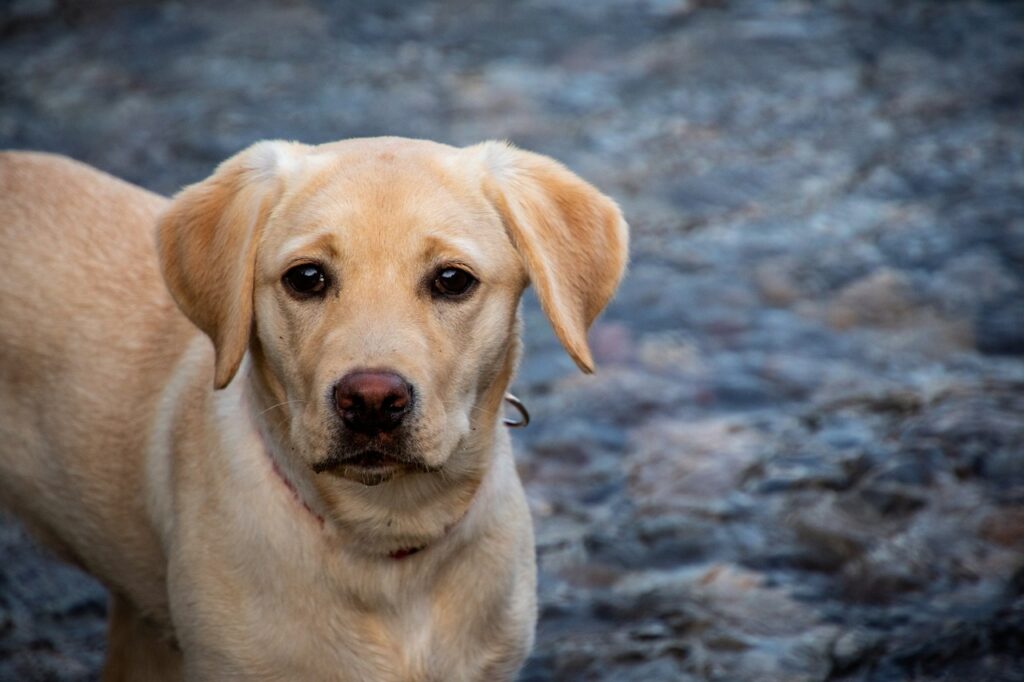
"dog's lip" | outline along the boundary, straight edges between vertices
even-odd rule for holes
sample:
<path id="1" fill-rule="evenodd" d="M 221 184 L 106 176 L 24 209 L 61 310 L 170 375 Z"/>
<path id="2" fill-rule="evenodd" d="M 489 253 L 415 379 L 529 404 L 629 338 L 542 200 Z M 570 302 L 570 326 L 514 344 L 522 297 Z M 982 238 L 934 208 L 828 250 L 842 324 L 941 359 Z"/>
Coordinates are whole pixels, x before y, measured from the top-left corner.
<path id="1" fill-rule="evenodd" d="M 411 463 L 382 451 L 374 449 L 367 449 L 343 458 L 332 457 L 317 463 L 313 467 L 315 472 L 351 470 L 362 472 L 372 472 L 391 471 L 399 468 L 412 466 Z"/>
<path id="2" fill-rule="evenodd" d="M 405 465 L 405 462 L 380 451 L 370 450 L 358 454 L 340 461 L 339 466 L 349 467 L 363 469 L 372 469 L 391 468 Z"/>
<path id="3" fill-rule="evenodd" d="M 313 468 L 319 473 L 327 472 L 331 475 L 359 483 L 366 486 L 375 486 L 389 481 L 403 472 L 411 470 L 415 468 L 413 464 L 377 450 L 366 450 L 351 456 L 319 464 Z"/>

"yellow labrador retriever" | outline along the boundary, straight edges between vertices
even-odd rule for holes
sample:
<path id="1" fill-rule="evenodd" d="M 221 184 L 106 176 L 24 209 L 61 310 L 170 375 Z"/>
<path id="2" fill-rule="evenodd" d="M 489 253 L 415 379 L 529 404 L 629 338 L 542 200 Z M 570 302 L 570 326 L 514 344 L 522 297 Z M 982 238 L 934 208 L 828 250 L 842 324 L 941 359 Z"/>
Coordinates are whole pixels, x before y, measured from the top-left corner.
<path id="1" fill-rule="evenodd" d="M 68 159 L 33 152 L 0 154 L 0 499 L 61 555 L 102 579 L 113 594 L 105 680 L 493 680 L 513 678 L 531 646 L 535 619 L 535 573 L 531 521 L 501 417 L 502 400 L 518 362 L 519 296 L 531 281 L 560 341 L 584 372 L 592 369 L 586 330 L 611 297 L 626 265 L 627 227 L 616 204 L 556 162 L 494 141 L 462 149 L 424 141 L 380 137 L 320 145 L 262 141 L 223 163 L 209 179 L 186 188 L 172 202 Z"/>

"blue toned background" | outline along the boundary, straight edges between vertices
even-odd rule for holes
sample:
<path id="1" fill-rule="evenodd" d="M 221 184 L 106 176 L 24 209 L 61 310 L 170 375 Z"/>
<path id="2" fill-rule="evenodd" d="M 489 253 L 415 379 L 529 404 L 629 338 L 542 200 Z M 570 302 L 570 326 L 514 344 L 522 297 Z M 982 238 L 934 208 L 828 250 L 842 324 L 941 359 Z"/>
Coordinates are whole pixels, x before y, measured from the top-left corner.
<path id="1" fill-rule="evenodd" d="M 312 142 L 390 133 L 464 144 L 497 137 L 558 158 L 620 201 L 634 230 L 632 273 L 591 336 L 600 373 L 581 377 L 557 345 L 532 299 L 525 306 L 527 354 L 515 389 L 534 413 L 534 424 L 516 434 L 519 462 L 537 524 L 541 617 L 535 651 L 523 680 L 724 680 L 735 682 L 846 680 L 1024 680 L 1024 113 L 1024 5 L 1013 2 L 652 0 L 539 0 L 508 2 L 166 2 L 19 0 L 0 6 L 0 146 L 60 151 L 165 194 L 207 175 L 216 163 L 259 138 L 280 137 Z M 102 658 L 106 596 L 92 580 L 49 559 L 10 519 L 0 523 L 0 680 L 94 680 Z"/>

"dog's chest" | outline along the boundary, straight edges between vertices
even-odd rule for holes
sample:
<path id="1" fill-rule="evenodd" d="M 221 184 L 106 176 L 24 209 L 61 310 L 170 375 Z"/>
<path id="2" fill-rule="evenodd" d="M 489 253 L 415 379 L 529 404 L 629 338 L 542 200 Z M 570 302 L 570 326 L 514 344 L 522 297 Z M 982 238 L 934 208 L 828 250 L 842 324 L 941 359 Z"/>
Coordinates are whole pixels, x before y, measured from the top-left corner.
<path id="1" fill-rule="evenodd" d="M 440 625 L 428 597 L 410 598 L 386 608 L 378 605 L 369 610 L 350 599 L 322 594 L 316 599 L 308 599 L 287 609 L 274 609 L 261 620 L 271 627 L 262 633 L 260 651 L 265 668 L 279 670 L 282 678 L 299 679 L 409 681 L 446 679 L 447 666 L 441 664 L 444 657 L 435 655 L 446 645 L 438 639 Z M 247 666 L 251 664 L 253 652 L 240 652 Z M 260 623 L 251 623 L 250 630 L 259 629 Z"/>
<path id="2" fill-rule="evenodd" d="M 368 611 L 347 599 L 330 598 L 321 593 L 318 597 L 293 598 L 288 605 L 268 599 L 245 610 L 247 623 L 236 621 L 209 625 L 220 633 L 236 632 L 243 636 L 223 641 L 215 658 L 223 663 L 222 667 L 204 671 L 204 677 L 221 678 L 243 670 L 268 671 L 273 679 L 377 680 L 384 682 L 424 682 L 466 678 L 468 670 L 474 667 L 469 660 L 460 660 L 460 653 L 478 649 L 469 642 L 460 643 L 461 634 L 427 595 L 408 599 L 389 608 L 376 607 Z"/>
<path id="3" fill-rule="evenodd" d="M 189 632 L 208 634 L 195 648 L 197 678 L 223 679 L 247 670 L 267 671 L 272 679 L 367 680 L 414 682 L 473 678 L 479 655 L 489 647 L 480 639 L 479 610 L 444 577 L 425 578 L 416 562 L 429 563 L 428 557 L 413 556 L 399 561 L 389 559 L 374 570 L 319 558 L 319 563 L 305 561 L 301 551 L 285 560 L 283 556 L 265 557 L 262 571 L 226 576 L 207 568 L 197 580 L 191 602 Z"/>
<path id="4" fill-rule="evenodd" d="M 364 557 L 296 505 L 287 490 L 266 486 L 251 486 L 248 497 L 212 496 L 214 511 L 199 505 L 187 507 L 177 528 L 184 534 L 175 543 L 169 584 L 176 626 L 192 679 L 233 679 L 257 676 L 266 679 L 352 680 L 418 682 L 467 679 L 506 679 L 519 664 L 530 642 L 533 622 L 533 554 L 529 527 L 512 541 L 497 532 L 484 532 L 482 522 L 466 519 L 453 534 L 406 558 Z"/>

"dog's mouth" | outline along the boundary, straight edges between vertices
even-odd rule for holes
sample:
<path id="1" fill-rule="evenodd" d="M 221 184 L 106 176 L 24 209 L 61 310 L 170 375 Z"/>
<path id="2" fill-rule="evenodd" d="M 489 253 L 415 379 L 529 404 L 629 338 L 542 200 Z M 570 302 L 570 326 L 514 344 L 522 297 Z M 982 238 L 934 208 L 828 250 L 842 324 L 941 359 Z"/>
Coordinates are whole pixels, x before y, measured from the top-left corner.
<path id="1" fill-rule="evenodd" d="M 426 466 L 384 451 L 370 448 L 353 454 L 343 455 L 334 454 L 312 465 L 312 470 L 318 474 L 329 473 L 369 486 L 374 486 L 388 481 L 399 475 L 413 471 L 427 471 Z"/>
<path id="2" fill-rule="evenodd" d="M 344 460 L 342 465 L 353 467 L 369 469 L 385 468 L 397 466 L 404 464 L 401 460 L 382 452 L 374 450 L 370 450 Z"/>

